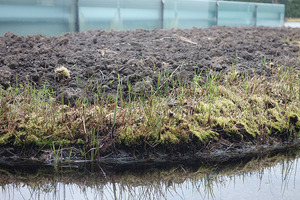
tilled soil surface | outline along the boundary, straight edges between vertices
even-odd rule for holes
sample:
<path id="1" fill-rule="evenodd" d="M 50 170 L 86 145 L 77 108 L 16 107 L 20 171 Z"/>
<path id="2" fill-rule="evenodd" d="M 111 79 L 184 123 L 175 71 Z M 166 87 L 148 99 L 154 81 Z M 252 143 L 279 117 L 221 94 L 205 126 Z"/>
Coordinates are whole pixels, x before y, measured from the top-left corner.
<path id="1" fill-rule="evenodd" d="M 81 33 L 67 33 L 62 36 L 54 37 L 48 37 L 37 35 L 25 37 L 15 35 L 7 32 L 4 37 L 0 37 L 0 87 L 6 88 L 17 83 L 27 82 L 39 86 L 45 84 L 56 90 L 58 96 L 63 95 L 70 102 L 89 91 L 89 96 L 91 100 L 95 91 L 100 87 L 106 91 L 106 95 L 115 94 L 118 83 L 118 74 L 125 84 L 128 79 L 137 93 L 155 85 L 159 71 L 180 76 L 182 80 L 191 81 L 196 71 L 202 73 L 204 78 L 209 71 L 225 72 L 234 68 L 238 71 L 245 71 L 250 74 L 255 73 L 269 75 L 270 71 L 266 65 L 275 66 L 279 65 L 299 67 L 300 59 L 299 55 L 300 47 L 296 41 L 300 41 L 300 29 L 294 28 L 270 28 L 262 27 L 256 28 L 234 27 L 213 27 L 208 29 L 160 30 L 111 31 L 99 30 L 93 30 Z M 64 66 L 70 70 L 71 78 L 67 81 L 59 82 L 54 73 L 55 68 Z M 123 90 L 128 89 L 124 83 Z"/>
<path id="2" fill-rule="evenodd" d="M 114 31 L 94 30 L 81 33 L 68 33 L 62 36 L 54 37 L 48 37 L 37 35 L 25 37 L 15 35 L 7 32 L 4 37 L 0 37 L 0 88 L 6 88 L 19 84 L 29 83 L 37 87 L 45 85 L 55 90 L 58 97 L 63 95 L 67 103 L 74 103 L 77 98 L 87 94 L 91 103 L 93 98 L 100 88 L 105 92 L 106 97 L 115 95 L 119 79 L 123 80 L 123 92 L 127 90 L 127 80 L 131 83 L 135 92 L 142 92 L 152 87 L 157 87 L 157 79 L 159 72 L 179 77 L 184 81 L 191 82 L 195 74 L 202 72 L 204 82 L 207 73 L 225 73 L 233 69 L 239 72 L 243 71 L 250 75 L 254 73 L 270 76 L 272 72 L 271 68 L 279 66 L 295 67 L 300 68 L 300 29 L 294 28 L 270 28 L 262 27 L 256 28 L 234 27 L 213 27 L 205 29 L 167 30 L 156 30 Z M 245 149 L 228 154 L 224 152 L 213 154 L 207 154 L 195 155 L 200 159 L 210 159 L 214 161 L 227 161 L 233 158 L 246 157 L 253 154 L 258 154 L 258 148 L 249 150 Z M 14 165 L 20 162 L 22 166 L 24 161 L 3 147 L 0 151 L 0 164 L 7 163 Z M 70 70 L 70 79 L 58 79 L 54 69 L 62 66 Z M 127 154 L 119 153 L 120 163 L 127 163 L 135 160 Z M 154 154 L 155 159 L 149 162 L 168 162 L 170 158 Z M 266 151 L 273 151 L 271 147 L 266 147 Z M 179 156 L 173 155 L 174 160 L 178 160 Z M 35 163 L 31 159 L 29 163 Z"/>

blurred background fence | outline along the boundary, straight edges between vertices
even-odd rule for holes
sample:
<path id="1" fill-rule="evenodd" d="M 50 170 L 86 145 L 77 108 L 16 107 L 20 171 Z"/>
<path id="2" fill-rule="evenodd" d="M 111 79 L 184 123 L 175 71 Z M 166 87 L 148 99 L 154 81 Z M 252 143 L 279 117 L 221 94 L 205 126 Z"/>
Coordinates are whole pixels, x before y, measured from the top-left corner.
<path id="1" fill-rule="evenodd" d="M 280 27 L 284 25 L 285 6 L 282 4 L 272 4 L 256 3 L 204 0 L 0 0 L 0 36 L 4 35 L 7 31 L 22 35 L 37 34 L 48 35 L 60 35 L 66 32 L 79 32 L 91 29 L 122 30 L 132 30 L 137 28 L 148 29 L 162 28 L 166 29 L 177 28 L 190 28 L 194 27 L 203 28 L 210 27 L 215 25 L 226 26 L 263 26 Z"/>

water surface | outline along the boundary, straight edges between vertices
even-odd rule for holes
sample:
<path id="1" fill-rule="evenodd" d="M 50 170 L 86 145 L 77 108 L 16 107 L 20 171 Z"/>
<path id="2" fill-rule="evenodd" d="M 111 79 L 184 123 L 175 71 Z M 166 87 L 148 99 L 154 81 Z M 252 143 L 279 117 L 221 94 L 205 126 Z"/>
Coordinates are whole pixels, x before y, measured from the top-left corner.
<path id="1" fill-rule="evenodd" d="M 286 27 L 299 28 L 300 28 L 300 22 L 285 22 L 284 26 Z"/>
<path id="2" fill-rule="evenodd" d="M 299 153 L 290 155 L 290 153 L 286 155 L 277 155 L 272 157 L 258 158 L 245 162 L 237 162 L 233 164 L 227 164 L 223 166 L 194 166 L 178 165 L 169 167 L 153 168 L 148 167 L 144 168 L 131 168 L 127 169 L 115 168 L 103 168 L 97 165 L 81 167 L 77 169 L 62 168 L 58 171 L 52 168 L 47 168 L 43 167 L 35 169 L 18 169 L 4 168 L 0 169 L 1 176 L 0 181 L 0 199 L 6 200 L 37 199 L 53 199 L 57 200 L 84 199 L 172 199 L 247 199 L 245 200 L 261 199 L 265 200 L 270 199 L 300 199 L 300 180 Z"/>

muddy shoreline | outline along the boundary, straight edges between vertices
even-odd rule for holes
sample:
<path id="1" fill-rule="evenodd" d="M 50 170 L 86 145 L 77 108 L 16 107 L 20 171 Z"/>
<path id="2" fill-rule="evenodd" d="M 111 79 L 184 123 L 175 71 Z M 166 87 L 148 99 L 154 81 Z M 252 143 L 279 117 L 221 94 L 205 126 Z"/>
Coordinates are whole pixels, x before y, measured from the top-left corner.
<path id="1" fill-rule="evenodd" d="M 154 153 L 150 153 L 146 156 L 133 156 L 130 154 L 124 152 L 121 154 L 112 154 L 104 158 L 100 158 L 100 160 L 84 160 L 84 157 L 77 156 L 65 157 L 63 156 L 55 160 L 50 149 L 40 157 L 33 158 L 25 158 L 24 156 L 15 154 L 10 156 L 7 155 L 12 152 L 4 148 L 0 148 L 0 166 L 7 167 L 31 167 L 48 166 L 62 168 L 66 167 L 71 168 L 77 168 L 81 166 L 95 164 L 101 167 L 110 169 L 111 168 L 119 169 L 120 168 L 131 168 L 133 167 L 138 168 L 151 167 L 174 166 L 182 164 L 188 166 L 198 165 L 202 164 L 207 166 L 222 165 L 229 163 L 245 161 L 258 157 L 262 158 L 266 156 L 270 156 L 290 151 L 295 151 L 299 150 L 300 144 L 300 140 L 297 141 L 286 143 L 270 145 L 262 145 L 250 146 L 240 149 L 219 149 L 212 152 L 201 152 L 181 154 L 180 152 L 173 154 L 165 154 L 158 152 Z M 66 149 L 62 155 L 70 154 L 70 150 Z"/>

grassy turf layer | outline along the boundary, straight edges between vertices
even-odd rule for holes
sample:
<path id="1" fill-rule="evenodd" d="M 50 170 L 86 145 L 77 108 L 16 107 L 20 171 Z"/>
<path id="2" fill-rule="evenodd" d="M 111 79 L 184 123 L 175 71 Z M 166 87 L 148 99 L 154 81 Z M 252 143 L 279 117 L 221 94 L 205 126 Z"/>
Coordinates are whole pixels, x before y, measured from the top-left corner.
<path id="1" fill-rule="evenodd" d="M 81 149 L 82 154 L 90 159 L 95 159 L 105 152 L 117 149 L 127 150 L 132 149 L 141 149 L 145 151 L 156 148 L 160 149 L 165 147 L 177 150 L 183 148 L 188 149 L 192 146 L 199 149 L 209 144 L 224 142 L 228 145 L 243 142 L 250 145 L 263 144 L 271 144 L 275 142 L 285 142 L 300 139 L 300 78 L 298 69 L 281 66 L 268 66 L 273 73 L 270 78 L 263 75 L 249 75 L 245 72 L 236 72 L 233 67 L 232 71 L 226 74 L 211 72 L 206 75 L 205 81 L 202 80 L 203 74 L 196 72 L 192 84 L 185 84 L 177 77 L 159 72 L 156 87 L 153 86 L 143 94 L 135 92 L 130 83 L 126 83 L 129 91 L 122 91 L 123 81 L 119 78 L 119 85 L 114 98 L 105 100 L 99 86 L 94 96 L 94 103 L 88 103 L 85 96 L 77 100 L 74 106 L 65 105 L 63 99 L 57 99 L 54 92 L 45 87 L 37 89 L 28 84 L 11 87 L 6 90 L 0 89 L 0 145 L 27 148 L 54 149 L 68 147 L 75 147 Z"/>

